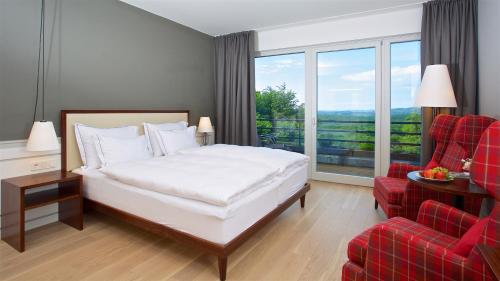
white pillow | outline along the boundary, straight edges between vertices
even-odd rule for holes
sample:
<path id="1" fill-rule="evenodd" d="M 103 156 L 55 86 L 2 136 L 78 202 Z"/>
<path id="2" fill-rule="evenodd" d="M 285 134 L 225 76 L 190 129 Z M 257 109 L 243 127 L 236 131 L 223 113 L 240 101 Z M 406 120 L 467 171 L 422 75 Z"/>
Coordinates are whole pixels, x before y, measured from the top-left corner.
<path id="1" fill-rule="evenodd" d="M 139 127 L 135 126 L 131 126 L 114 128 L 96 128 L 77 123 L 75 125 L 75 130 L 76 138 L 82 161 L 86 169 L 87 168 L 100 168 L 100 161 L 96 150 L 95 143 L 95 139 L 98 134 L 104 136 L 110 136 L 124 138 L 128 138 L 135 137 L 139 135 Z"/>
<path id="2" fill-rule="evenodd" d="M 166 131 L 175 130 L 179 130 L 186 129 L 189 123 L 182 121 L 179 122 L 173 123 L 151 124 L 153 123 L 143 123 L 144 127 L 145 134 L 148 142 L 148 147 L 150 151 L 152 151 L 154 156 L 157 157 L 164 155 L 164 154 L 160 146 L 160 143 L 157 137 L 157 131 L 160 130 Z"/>
<path id="3" fill-rule="evenodd" d="M 156 132 L 159 140 L 161 141 L 161 148 L 164 154 L 167 155 L 175 154 L 177 151 L 188 148 L 199 147 L 199 145 L 196 141 L 196 126 L 192 126 L 188 128 L 182 130 L 158 131 Z"/>
<path id="4" fill-rule="evenodd" d="M 120 138 L 98 135 L 96 136 L 95 143 L 97 152 L 102 165 L 103 167 L 111 164 L 129 161 L 140 160 L 152 158 L 152 153 L 148 151 L 146 136 L 143 135 L 138 137 L 128 138 Z"/>

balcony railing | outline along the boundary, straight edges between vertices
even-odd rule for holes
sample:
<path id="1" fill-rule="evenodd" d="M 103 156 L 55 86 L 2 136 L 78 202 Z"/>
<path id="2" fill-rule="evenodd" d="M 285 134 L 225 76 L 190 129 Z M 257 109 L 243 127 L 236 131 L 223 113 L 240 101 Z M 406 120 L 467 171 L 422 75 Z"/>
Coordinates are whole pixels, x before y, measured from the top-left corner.
<path id="1" fill-rule="evenodd" d="M 375 122 L 366 120 L 318 120 L 317 125 L 317 148 L 318 162 L 327 164 L 334 157 L 364 159 L 368 161 L 359 161 L 358 166 L 373 167 L 375 139 Z M 304 153 L 304 119 L 265 119 L 259 118 L 257 128 L 261 143 L 264 146 L 289 150 L 295 152 Z M 418 164 L 420 156 L 420 139 L 419 137 L 412 141 L 397 141 L 398 136 L 420 136 L 421 123 L 412 121 L 393 121 L 391 124 L 391 140 L 391 160 Z M 395 129 L 403 125 L 411 125 L 415 127 L 413 131 L 401 131 Z"/>

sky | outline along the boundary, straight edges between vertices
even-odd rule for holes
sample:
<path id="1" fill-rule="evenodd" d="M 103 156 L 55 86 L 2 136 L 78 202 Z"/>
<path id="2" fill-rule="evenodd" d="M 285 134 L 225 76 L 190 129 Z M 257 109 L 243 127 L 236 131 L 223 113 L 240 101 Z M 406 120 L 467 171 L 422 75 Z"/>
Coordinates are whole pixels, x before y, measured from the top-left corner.
<path id="1" fill-rule="evenodd" d="M 318 110 L 323 111 L 346 110 L 375 110 L 375 73 L 376 53 L 375 48 L 366 48 L 318 53 L 317 57 L 318 87 Z M 404 108 L 413 107 L 415 94 L 420 81 L 420 41 L 396 43 L 391 45 L 391 108 Z M 296 92 L 299 103 L 303 103 L 305 99 L 305 57 L 304 53 L 290 54 L 256 58 L 256 90 L 262 90 L 269 86 L 274 87 L 286 83 L 287 87 Z"/>

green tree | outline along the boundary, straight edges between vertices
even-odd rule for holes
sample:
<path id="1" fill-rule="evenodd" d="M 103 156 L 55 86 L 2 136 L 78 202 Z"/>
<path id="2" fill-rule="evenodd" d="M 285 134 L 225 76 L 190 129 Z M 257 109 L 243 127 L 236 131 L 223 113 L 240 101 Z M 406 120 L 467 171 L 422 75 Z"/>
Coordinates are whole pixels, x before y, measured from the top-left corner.
<path id="1" fill-rule="evenodd" d="M 296 97 L 296 93 L 292 90 L 287 88 L 285 83 L 276 87 L 269 86 L 261 91 L 256 91 L 256 107 L 257 127 L 260 134 L 271 134 L 290 144 L 295 143 L 301 147 L 303 144 L 301 138 L 303 138 L 303 122 L 298 122 L 294 119 L 304 119 L 304 104 L 300 104 Z M 275 128 L 280 128 L 279 131 Z"/>
<path id="2" fill-rule="evenodd" d="M 256 91 L 256 107 L 258 115 L 262 118 L 271 119 L 277 119 L 295 117 L 297 114 L 299 109 L 298 102 L 296 98 L 296 93 L 291 90 L 286 88 L 286 84 L 285 83 L 275 88 L 269 86 L 262 91 Z"/>

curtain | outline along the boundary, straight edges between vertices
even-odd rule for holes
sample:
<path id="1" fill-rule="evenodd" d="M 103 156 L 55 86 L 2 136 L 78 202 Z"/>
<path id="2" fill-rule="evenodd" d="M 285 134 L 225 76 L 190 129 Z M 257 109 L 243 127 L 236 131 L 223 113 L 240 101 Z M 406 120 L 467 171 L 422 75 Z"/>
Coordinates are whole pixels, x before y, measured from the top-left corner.
<path id="1" fill-rule="evenodd" d="M 216 142 L 220 143 L 242 145 L 250 145 L 255 146 L 257 142 L 256 117 L 254 57 L 255 50 L 254 41 L 254 31 L 249 31 L 215 37 L 215 89 L 216 111 Z"/>
<path id="2" fill-rule="evenodd" d="M 423 4 L 423 9 L 421 33 L 421 56 L 422 76 L 427 65 L 438 64 L 446 64 L 448 67 L 458 106 L 456 109 L 452 109 L 451 113 L 461 116 L 468 114 L 477 114 L 478 108 L 478 54 L 477 11 L 477 0 L 435 0 Z M 433 149 L 432 142 L 427 133 L 435 114 L 449 112 L 436 109 L 423 109 L 422 144 L 422 164 L 426 163 L 431 159 Z"/>

